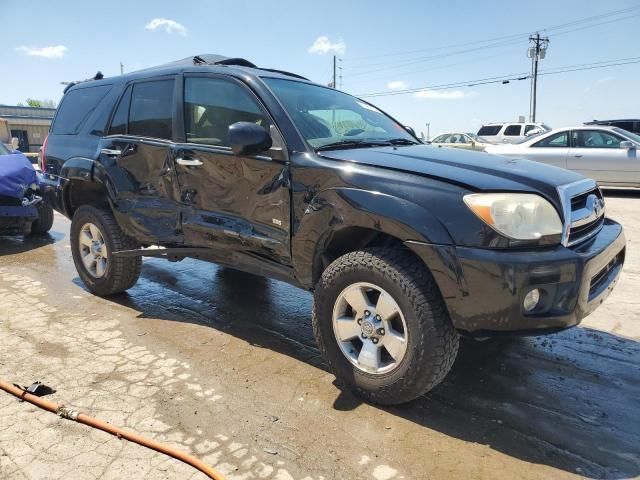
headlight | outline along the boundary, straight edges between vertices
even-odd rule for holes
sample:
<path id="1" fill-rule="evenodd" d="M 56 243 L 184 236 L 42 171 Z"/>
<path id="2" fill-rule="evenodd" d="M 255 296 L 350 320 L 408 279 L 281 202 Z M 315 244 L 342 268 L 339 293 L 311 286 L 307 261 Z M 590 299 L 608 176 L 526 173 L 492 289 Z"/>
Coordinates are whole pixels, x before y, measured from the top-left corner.
<path id="1" fill-rule="evenodd" d="M 556 210 L 548 201 L 536 194 L 499 193 L 489 193 L 487 194 L 470 194 L 465 196 L 464 200 L 468 207 L 483 221 L 501 234 L 513 239 L 522 240 L 536 240 L 546 236 L 562 234 L 562 223 Z"/>

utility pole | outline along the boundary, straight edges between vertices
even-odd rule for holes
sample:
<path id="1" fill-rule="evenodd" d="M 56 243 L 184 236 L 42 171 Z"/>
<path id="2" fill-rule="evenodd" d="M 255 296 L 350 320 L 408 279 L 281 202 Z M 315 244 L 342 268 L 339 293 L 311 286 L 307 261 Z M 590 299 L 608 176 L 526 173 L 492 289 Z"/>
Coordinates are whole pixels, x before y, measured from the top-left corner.
<path id="1" fill-rule="evenodd" d="M 335 54 L 333 57 L 333 79 L 332 86 L 335 90 L 337 88 L 336 77 L 336 63 L 337 59 Z"/>
<path id="2" fill-rule="evenodd" d="M 124 63 L 120 62 L 120 72 L 122 76 L 123 74 L 123 64 Z"/>
<path id="3" fill-rule="evenodd" d="M 545 58 L 549 41 L 548 37 L 541 37 L 537 31 L 535 36 L 530 36 L 529 40 L 533 45 L 528 50 L 528 55 L 532 60 L 531 88 L 530 99 L 530 121 L 535 123 L 536 119 L 537 87 L 538 65 L 539 60 Z"/>

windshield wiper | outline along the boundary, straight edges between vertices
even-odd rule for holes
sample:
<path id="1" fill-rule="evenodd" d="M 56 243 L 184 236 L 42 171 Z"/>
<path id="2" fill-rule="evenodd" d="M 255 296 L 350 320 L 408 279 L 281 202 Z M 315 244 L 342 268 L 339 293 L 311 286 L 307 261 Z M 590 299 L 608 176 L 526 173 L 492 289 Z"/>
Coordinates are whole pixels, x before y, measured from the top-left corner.
<path id="1" fill-rule="evenodd" d="M 316 148 L 316 151 L 328 150 L 346 148 L 364 148 L 378 146 L 389 146 L 393 144 L 388 141 L 374 141 L 356 140 L 350 139 L 352 140 L 344 140 L 330 143 Z"/>
<path id="2" fill-rule="evenodd" d="M 420 143 L 419 142 L 404 138 L 395 138 L 386 140 L 385 141 L 393 145 L 417 145 Z"/>

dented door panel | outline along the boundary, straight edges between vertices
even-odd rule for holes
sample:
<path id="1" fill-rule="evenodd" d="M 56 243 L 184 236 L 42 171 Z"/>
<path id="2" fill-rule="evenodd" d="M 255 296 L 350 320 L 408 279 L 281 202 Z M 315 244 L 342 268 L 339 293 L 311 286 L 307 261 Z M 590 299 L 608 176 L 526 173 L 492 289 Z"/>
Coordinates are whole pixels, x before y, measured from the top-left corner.
<path id="1" fill-rule="evenodd" d="M 196 159 L 203 164 L 195 166 L 182 165 L 175 161 L 180 201 L 183 206 L 182 226 L 184 234 L 185 244 L 215 248 L 239 249 L 264 256 L 284 265 L 290 265 L 289 233 L 290 209 L 288 182 L 289 174 L 287 165 L 273 160 L 265 156 L 243 157 L 236 156 L 227 148 L 190 144 L 176 146 L 174 158 Z"/>
<path id="2" fill-rule="evenodd" d="M 180 212 L 175 198 L 175 174 L 172 168 L 171 142 L 150 140 L 131 137 L 105 137 L 101 143 L 100 152 L 100 161 L 110 181 L 109 189 L 113 192 L 115 207 L 119 218 L 124 222 L 121 227 L 130 234 L 148 243 L 182 243 L 182 237 L 180 230 Z"/>

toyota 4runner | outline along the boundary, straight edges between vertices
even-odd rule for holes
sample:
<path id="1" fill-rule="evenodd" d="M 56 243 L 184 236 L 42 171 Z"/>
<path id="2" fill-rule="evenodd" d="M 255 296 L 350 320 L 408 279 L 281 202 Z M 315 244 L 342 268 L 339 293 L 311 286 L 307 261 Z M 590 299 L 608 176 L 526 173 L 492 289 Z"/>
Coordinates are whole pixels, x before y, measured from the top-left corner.
<path id="1" fill-rule="evenodd" d="M 604 199 L 595 182 L 569 171 L 537 163 L 424 145 L 400 123 L 369 103 L 339 91 L 315 84 L 297 75 L 256 66 L 243 59 L 204 55 L 118 77 L 83 81 L 67 88 L 41 156 L 46 192 L 56 209 L 71 219 L 70 243 L 74 262 L 85 287 L 97 295 L 112 295 L 132 288 L 140 275 L 142 255 L 175 260 L 193 257 L 288 282 L 314 293 L 313 328 L 321 352 L 339 379 L 366 399 L 383 404 L 404 403 L 430 390 L 444 378 L 455 360 L 460 334 L 484 337 L 503 332 L 541 334 L 573 326 L 603 302 L 617 281 L 626 254 L 623 227 L 605 216 Z"/>

